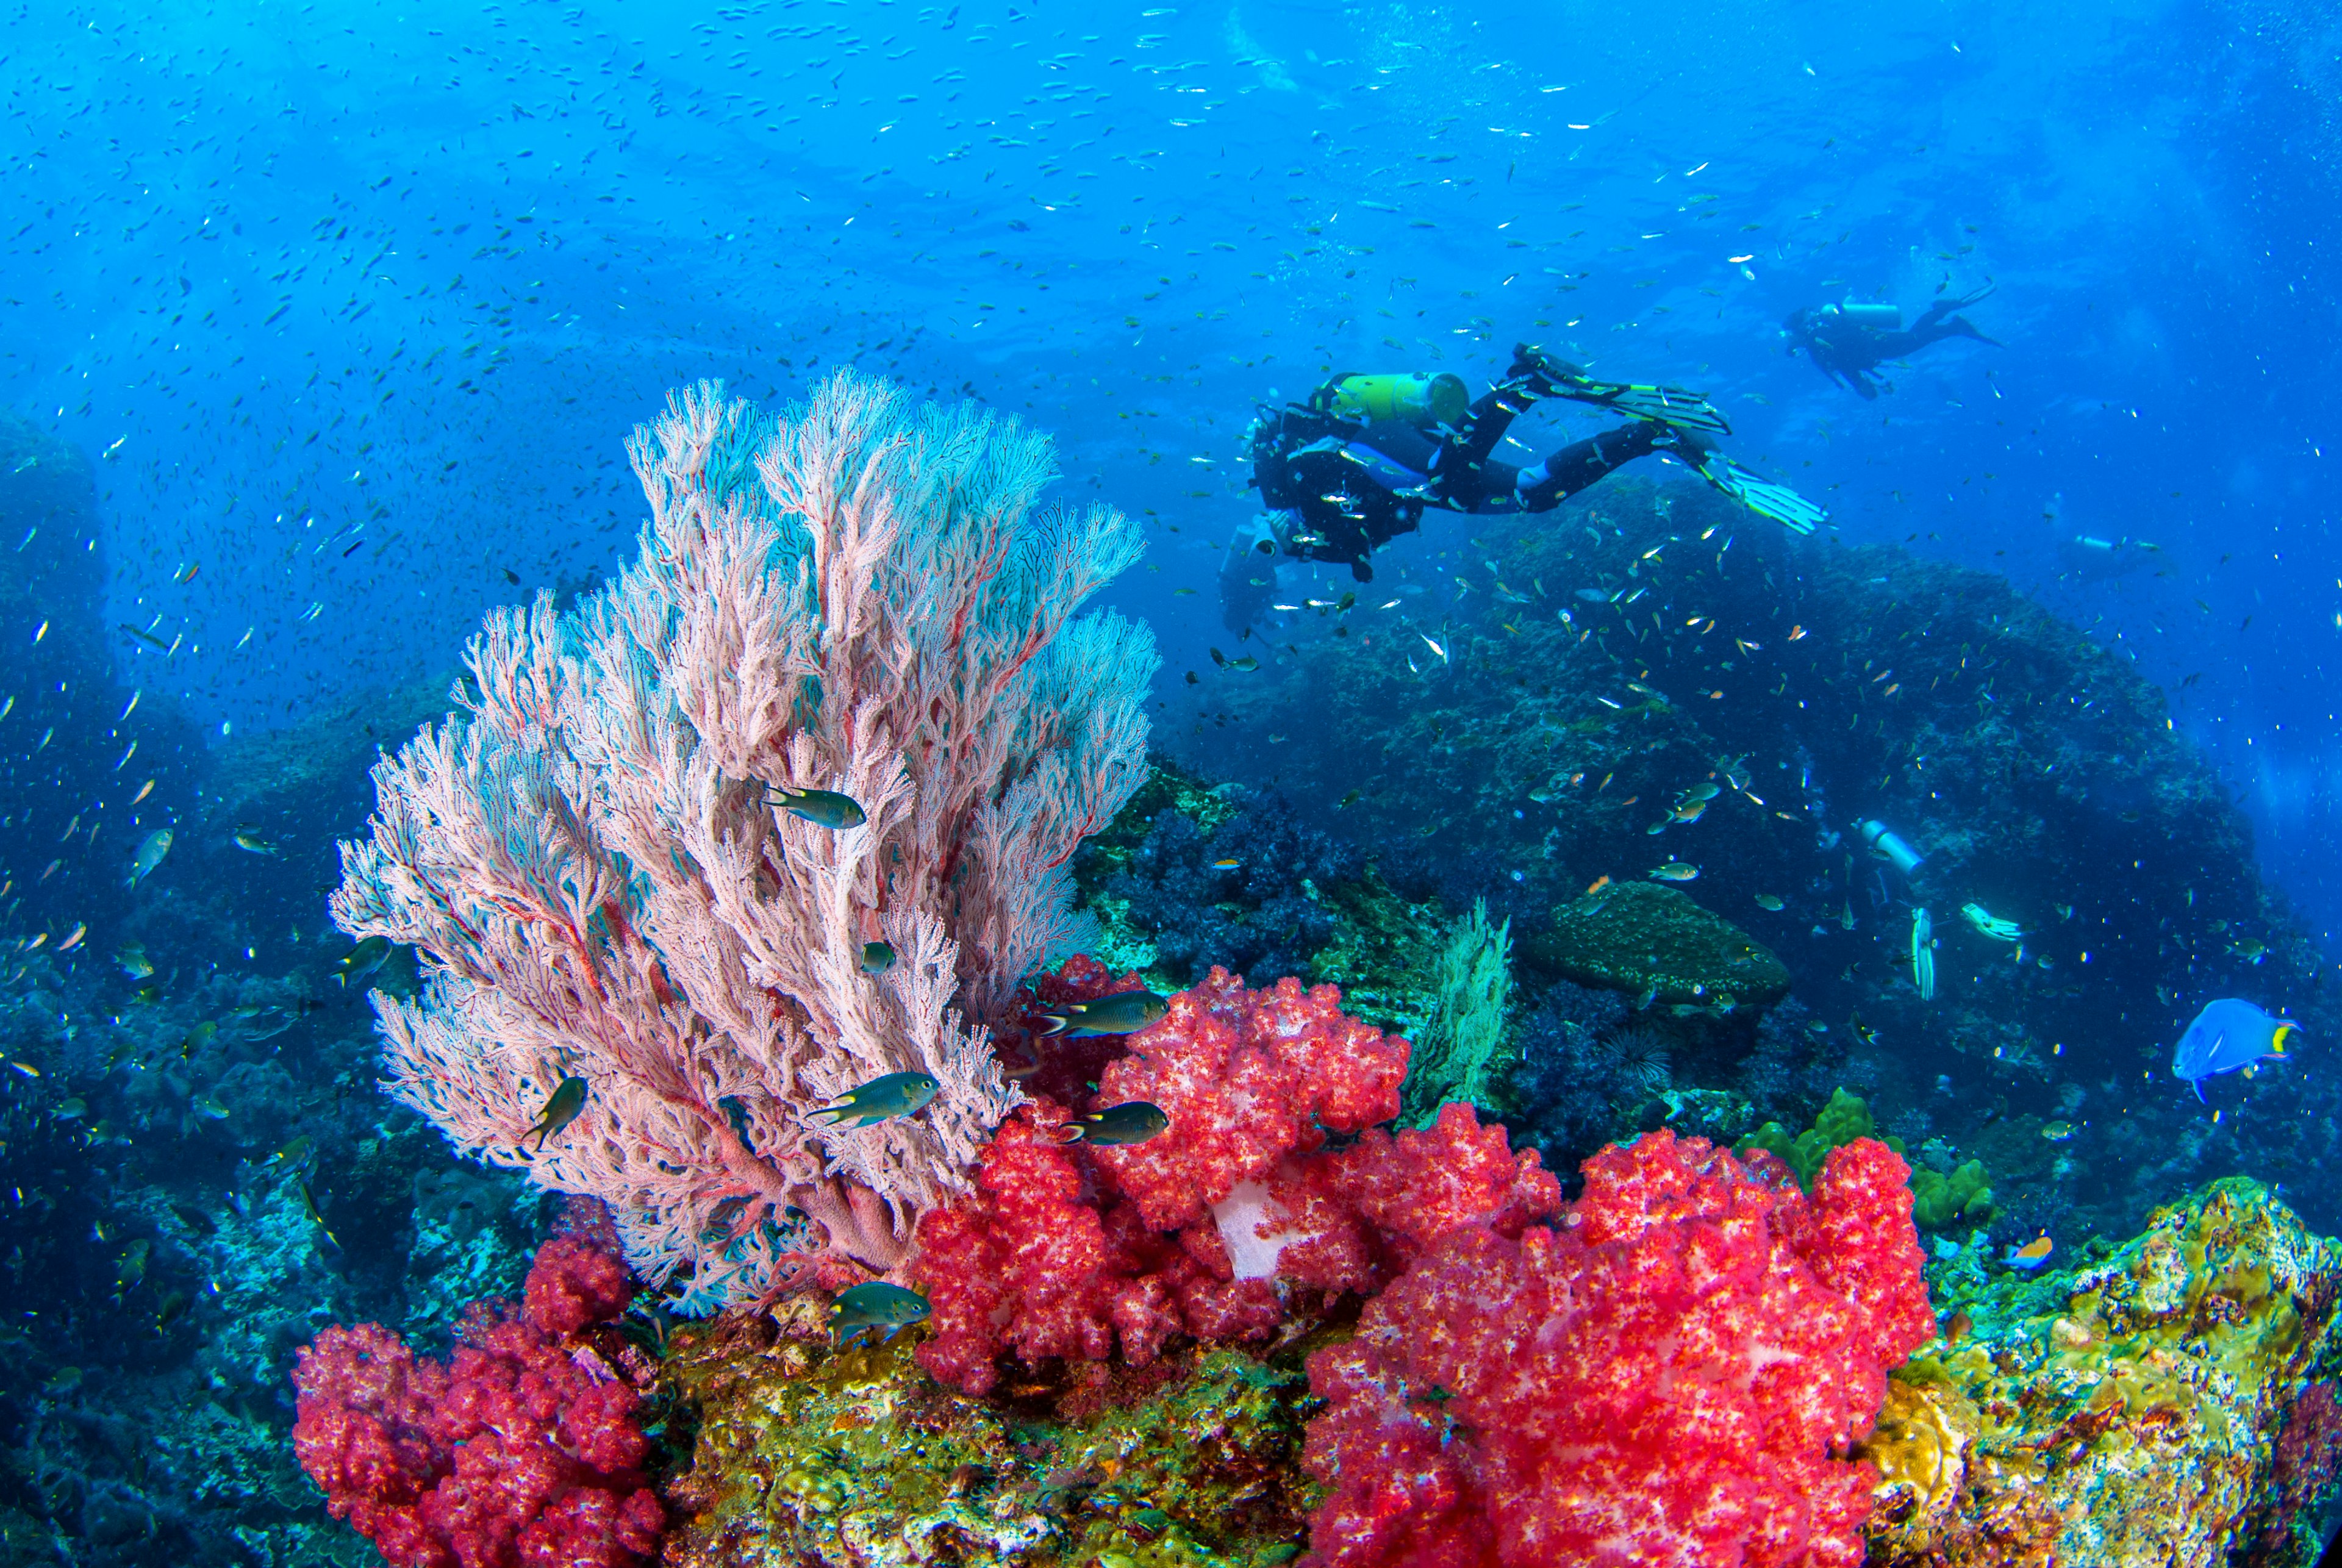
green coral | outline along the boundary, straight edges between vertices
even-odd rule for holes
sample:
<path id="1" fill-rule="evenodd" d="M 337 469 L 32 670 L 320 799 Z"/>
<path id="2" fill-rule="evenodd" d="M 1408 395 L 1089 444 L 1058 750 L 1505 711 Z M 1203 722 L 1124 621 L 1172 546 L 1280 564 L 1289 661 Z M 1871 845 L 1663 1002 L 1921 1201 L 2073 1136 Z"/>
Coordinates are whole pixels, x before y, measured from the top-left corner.
<path id="1" fill-rule="evenodd" d="M 668 1568 L 716 1568 L 747 1561 L 806 1568 L 894 1568 L 947 1562 L 964 1568 L 1265 1568 L 1297 1556 L 1315 1494 L 1297 1466 L 1307 1386 L 1300 1372 L 1229 1349 L 1186 1351 L 1142 1370 L 1075 1367 L 1052 1383 L 1012 1384 L 990 1400 L 967 1399 L 930 1381 L 912 1359 L 919 1330 L 884 1344 L 831 1349 L 817 1300 L 805 1297 L 779 1308 L 777 1322 L 739 1312 L 676 1333 L 665 1370 L 700 1422 L 693 1467 L 666 1488 L 682 1516 L 666 1549 Z"/>
<path id="2" fill-rule="evenodd" d="M 1768 1122 L 1737 1144 L 1735 1153 L 1745 1153 L 1752 1147 L 1763 1148 L 1781 1158 L 1794 1172 L 1801 1186 L 1809 1188 L 1829 1153 L 1858 1138 L 1876 1135 L 1875 1122 L 1866 1102 L 1839 1086 L 1817 1117 L 1814 1126 L 1792 1136 L 1779 1122 Z M 1900 1139 L 1890 1137 L 1884 1140 L 1899 1154 L 1904 1152 Z"/>
<path id="3" fill-rule="evenodd" d="M 1442 950 L 1436 970 L 1436 998 L 1428 1021 L 1415 1042 L 1402 1093 L 1402 1123 L 1414 1126 L 1428 1126 L 1442 1105 L 1453 1102 L 1486 1106 L 1498 1070 L 1511 993 L 1509 919 L 1492 926 L 1485 900 L 1476 900 L 1469 916 L 1458 924 Z"/>
<path id="4" fill-rule="evenodd" d="M 1802 1186 L 1809 1188 L 1829 1153 L 1860 1137 L 1879 1136 L 1867 1102 L 1841 1087 L 1836 1089 L 1811 1128 L 1792 1136 L 1780 1122 L 1768 1122 L 1736 1144 L 1736 1154 L 1760 1147 L 1780 1157 L 1791 1168 Z M 1914 1199 L 1913 1222 L 1922 1230 L 1944 1230 L 1956 1224 L 1978 1225 L 1989 1223 L 1995 1213 L 1989 1172 L 1982 1159 L 1972 1159 L 1946 1173 L 1922 1166 L 1914 1170 L 1910 1181 Z M 1901 1139 L 1888 1134 L 1882 1140 L 1899 1155 L 1907 1152 Z"/>
<path id="5" fill-rule="evenodd" d="M 1957 1223 L 1974 1225 L 1987 1223 L 1996 1213 L 1989 1173 L 1982 1159 L 1971 1159 L 1946 1174 L 1925 1168 L 1915 1170 L 1910 1182 L 1914 1198 L 1913 1222 L 1923 1230 L 1944 1230 Z"/>
<path id="6" fill-rule="evenodd" d="M 1438 999 L 1437 960 L 1439 950 L 1425 938 L 1446 924 L 1444 912 L 1436 902 L 1411 903 L 1391 889 L 1370 863 L 1361 875 L 1316 887 L 1315 900 L 1334 915 L 1334 930 L 1326 945 L 1310 957 L 1309 981 L 1341 987 L 1346 1011 L 1388 1032 L 1416 1036 L 1429 1020 Z"/>

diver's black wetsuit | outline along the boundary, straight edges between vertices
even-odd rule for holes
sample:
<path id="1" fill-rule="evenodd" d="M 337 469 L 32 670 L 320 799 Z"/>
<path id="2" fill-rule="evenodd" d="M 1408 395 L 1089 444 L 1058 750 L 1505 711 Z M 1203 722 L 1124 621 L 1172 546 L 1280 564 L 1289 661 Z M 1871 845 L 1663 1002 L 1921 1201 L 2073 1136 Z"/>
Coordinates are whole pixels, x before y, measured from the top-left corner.
<path id="1" fill-rule="evenodd" d="M 1999 345 L 1965 318 L 1953 314 L 1978 302 L 1991 291 L 1987 289 L 1961 299 L 1936 301 L 1908 329 L 1883 330 L 1864 325 L 1833 307 L 1807 307 L 1792 314 L 1783 324 L 1790 355 L 1803 354 L 1827 375 L 1872 401 L 1888 385 L 1872 375 L 1882 362 L 1905 357 L 1931 344 L 1956 336 Z"/>
<path id="2" fill-rule="evenodd" d="M 1458 424 L 1444 433 L 1394 421 L 1362 422 L 1342 418 L 1317 405 L 1293 404 L 1263 416 L 1252 434 L 1253 481 L 1274 514 L 1274 551 L 1296 558 L 1346 562 L 1358 581 L 1371 580 L 1368 554 L 1395 535 L 1416 530 L 1426 509 L 1476 513 L 1548 511 L 1622 464 L 1687 439 L 1666 424 L 1642 421 L 1565 446 L 1528 472 L 1489 456 L 1513 420 L 1541 398 L 1514 380 L 1481 396 Z"/>

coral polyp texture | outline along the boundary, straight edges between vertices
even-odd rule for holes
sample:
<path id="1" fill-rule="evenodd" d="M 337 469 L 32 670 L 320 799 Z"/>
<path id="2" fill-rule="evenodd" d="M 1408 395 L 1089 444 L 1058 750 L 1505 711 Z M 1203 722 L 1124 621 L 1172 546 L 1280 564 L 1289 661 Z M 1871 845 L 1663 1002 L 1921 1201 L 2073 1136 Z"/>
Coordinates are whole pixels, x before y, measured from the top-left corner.
<path id="1" fill-rule="evenodd" d="M 415 1001 L 375 994 L 392 1092 L 473 1154 L 611 1204 L 634 1267 L 698 1312 L 844 1265 L 880 1273 L 902 1264 L 918 1215 L 959 1193 L 981 1142 L 1018 1101 L 986 1042 L 1018 981 L 1074 934 L 1066 861 L 1143 779 L 1151 634 L 1117 615 L 1073 612 L 1140 551 L 1136 527 L 1113 510 L 1036 511 L 1055 471 L 1046 440 L 971 407 L 913 409 L 899 389 L 846 372 L 776 418 L 705 384 L 677 395 L 627 446 L 652 511 L 637 558 L 609 585 L 566 612 L 550 597 L 495 613 L 470 647 L 460 709 L 378 764 L 372 838 L 345 845 L 334 915 L 346 932 L 415 944 L 425 983 Z M 866 1125 L 825 1125 L 808 1114 L 872 1078 L 925 1073 L 940 1087 L 920 1115 Z M 568 1079 L 586 1090 L 565 1121 L 552 1111 Z M 899 956 L 875 974 L 862 961 L 872 941 Z"/>
<path id="2" fill-rule="evenodd" d="M 1313 1521 L 1311 1563 L 1327 1568 L 1571 1563 L 1597 1568 L 1859 1564 L 1876 1472 L 1843 1456 L 1870 1428 L 1892 1368 L 1932 1332 L 1901 1160 L 1868 1139 L 1833 1153 L 1807 1198 L 1777 1163 L 1760 1154 L 1745 1165 L 1723 1151 L 1661 1131 L 1587 1163 L 1586 1193 L 1559 1225 L 1526 1227 L 1515 1240 L 1481 1225 L 1450 1229 L 1366 1311 L 1356 1337 L 1310 1357 L 1311 1386 L 1327 1403 L 1311 1428 L 1306 1462 L 1330 1493 Z"/>

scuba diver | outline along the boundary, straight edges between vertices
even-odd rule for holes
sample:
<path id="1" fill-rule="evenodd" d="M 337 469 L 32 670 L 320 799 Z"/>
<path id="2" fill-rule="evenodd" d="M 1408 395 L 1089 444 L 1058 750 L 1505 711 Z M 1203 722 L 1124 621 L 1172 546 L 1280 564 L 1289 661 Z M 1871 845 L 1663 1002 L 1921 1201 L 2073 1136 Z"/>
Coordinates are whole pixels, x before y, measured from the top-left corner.
<path id="1" fill-rule="evenodd" d="M 1246 452 L 1267 512 L 1240 528 L 1221 569 L 1223 619 L 1240 633 L 1272 600 L 1279 559 L 1346 562 L 1357 582 L 1370 581 L 1370 552 L 1396 535 L 1416 530 L 1426 509 L 1479 514 L 1548 511 L 1626 462 L 1661 451 L 1676 454 L 1720 492 L 1800 534 L 1810 533 L 1828 514 L 1795 493 L 1748 473 L 1716 450 L 1714 436 L 1730 433 L 1725 418 L 1698 394 L 1674 387 L 1601 383 L 1532 345 L 1519 345 L 1506 378 L 1475 403 L 1456 375 L 1335 375 L 1301 403 L 1263 411 L 1246 434 Z M 1558 396 L 1630 415 L 1635 422 L 1567 445 L 1528 468 L 1495 461 L 1489 455 L 1514 419 L 1537 402 Z"/>
<path id="2" fill-rule="evenodd" d="M 1802 308 L 1785 318 L 1781 334 L 1790 341 L 1784 351 L 1793 358 L 1802 353 L 1827 377 L 1844 384 L 1867 400 L 1874 400 L 1881 390 L 1893 390 L 1891 384 L 1872 375 L 1882 362 L 1903 358 L 1929 345 L 1950 337 L 1964 337 L 2000 346 L 1965 318 L 1953 314 L 1982 301 L 1994 291 L 1991 285 L 1964 298 L 1935 301 L 1907 330 L 1901 326 L 1901 308 L 1890 304 L 1847 304 Z"/>
<path id="3" fill-rule="evenodd" d="M 2161 547 L 2150 542 L 2128 536 L 2107 537 L 2067 531 L 2070 525 L 2065 521 L 2062 493 L 2053 495 L 2044 506 L 2043 516 L 2054 533 L 2059 578 L 2076 578 L 2091 584 L 2121 578 L 2152 564 Z"/>

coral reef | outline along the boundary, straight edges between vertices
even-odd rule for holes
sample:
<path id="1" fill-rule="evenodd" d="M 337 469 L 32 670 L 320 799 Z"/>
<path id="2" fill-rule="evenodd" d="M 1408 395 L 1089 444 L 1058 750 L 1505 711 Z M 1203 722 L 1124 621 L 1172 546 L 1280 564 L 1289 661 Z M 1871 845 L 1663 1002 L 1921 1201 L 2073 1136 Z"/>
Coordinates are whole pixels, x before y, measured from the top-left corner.
<path id="1" fill-rule="evenodd" d="M 1492 926 L 1485 902 L 1479 900 L 1443 945 L 1436 972 L 1437 991 L 1433 1012 L 1414 1041 L 1407 1078 L 1402 1085 L 1402 1119 L 1410 1126 L 1428 1125 L 1443 1104 L 1454 1101 L 1477 1105 L 1488 1104 L 1493 1087 L 1507 1067 L 1503 1053 L 1512 987 L 1509 920 Z"/>
<path id="2" fill-rule="evenodd" d="M 1768 1122 L 1735 1146 L 1735 1152 L 1744 1154 L 1751 1147 L 1760 1147 L 1780 1159 L 1790 1168 L 1801 1185 L 1809 1189 L 1829 1152 L 1876 1133 L 1875 1124 L 1866 1102 L 1841 1088 L 1836 1089 L 1810 1128 L 1791 1137 L 1779 1122 Z M 1905 1152 L 1897 1140 L 1888 1144 L 1898 1154 Z"/>
<path id="3" fill-rule="evenodd" d="M 2257 1182 L 2227 1177 L 2152 1215 L 2145 1233 L 2067 1275 L 2028 1281 L 1948 1273 L 1936 1301 L 1946 1328 L 1895 1374 L 1877 1433 L 1858 1450 L 1882 1470 L 1881 1507 L 1868 1532 L 1875 1568 L 2053 1563 L 2078 1568 L 2150 1563 L 2213 1568 L 2245 1546 L 2259 1563 L 2305 1564 L 2316 1555 L 2314 1538 L 2298 1535 L 2332 1474 L 2334 1428 L 2324 1378 L 2335 1354 L 2335 1313 L 2342 1299 L 2342 1258 Z"/>
<path id="4" fill-rule="evenodd" d="M 1085 913 L 1099 923 L 1102 937 L 1092 954 L 1113 969 L 1137 971 L 1151 988 L 1166 993 L 1195 984 L 1216 964 L 1262 985 L 1287 974 L 1340 987 L 1350 1010 L 1385 1029 L 1406 1034 L 1419 1030 L 1436 1004 L 1438 946 L 1425 943 L 1426 932 L 1444 927 L 1450 919 L 1428 887 L 1395 886 L 1383 869 L 1394 857 L 1302 826 L 1281 794 L 1233 784 L 1212 785 L 1160 756 L 1152 759 L 1149 778 L 1113 823 L 1085 844 L 1074 864 Z"/>
<path id="5" fill-rule="evenodd" d="M 1171 998 L 1167 1016 L 1128 1038 L 1128 1054 L 1103 1066 L 1095 1104 L 1151 1102 L 1170 1116 L 1167 1132 L 1127 1147 L 1065 1146 L 1054 1133 L 1064 1111 L 1041 1100 L 1003 1126 L 979 1159 L 973 1193 L 922 1221 L 913 1274 L 932 1302 L 934 1337 L 920 1349 L 920 1363 L 939 1379 L 975 1394 L 995 1387 L 1004 1351 L 1029 1367 L 1056 1358 L 1104 1361 L 1117 1346 L 1132 1364 L 1149 1363 L 1175 1334 L 1217 1341 L 1266 1338 L 1284 1315 L 1268 1281 L 1277 1254 L 1254 1233 L 1280 1162 L 1321 1147 L 1329 1133 L 1354 1133 L 1396 1115 L 1407 1047 L 1339 1013 L 1336 988 L 1305 990 L 1291 977 L 1258 994 L 1216 968 L 1202 985 Z M 1128 984 L 1076 958 L 1058 978 L 1061 985 L 1094 996 Z"/>
<path id="6" fill-rule="evenodd" d="M 1055 471 L 1046 442 L 971 409 L 912 411 L 900 390 L 841 372 L 777 420 L 706 385 L 681 394 L 627 446 L 652 511 L 636 562 L 583 605 L 499 612 L 470 647 L 464 709 L 380 764 L 372 838 L 346 845 L 334 916 L 345 932 L 415 945 L 426 976 L 419 999 L 377 998 L 393 1091 L 468 1151 L 551 1189 L 609 1201 L 632 1261 L 652 1285 L 685 1279 L 686 1310 L 706 1311 L 840 1258 L 876 1273 L 900 1266 L 917 1215 L 960 1190 L 978 1144 L 1016 1102 L 985 1042 L 1019 979 L 1074 934 L 1066 860 L 1141 782 L 1151 636 L 1119 616 L 1073 612 L 1140 550 L 1136 526 L 1102 506 L 1079 516 L 1032 510 Z M 829 1126 L 813 1114 L 861 1083 L 911 1072 L 937 1089 L 919 1116 Z M 575 1082 L 585 1096 L 553 1125 L 556 1091 Z M 863 963 L 873 940 L 898 956 L 876 971 Z"/>
<path id="7" fill-rule="evenodd" d="M 1957 1225 L 1989 1224 L 1996 1213 L 1990 1174 L 1981 1159 L 1971 1159 L 1944 1172 L 1923 1168 L 1913 1171 L 1914 1221 L 1922 1230 L 1947 1230 Z"/>
<path id="8" fill-rule="evenodd" d="M 1475 520 L 1473 549 L 1436 574 L 1394 561 L 1395 606 L 1298 614 L 1261 671 L 1205 679 L 1189 696 L 1214 723 L 1167 725 L 1188 765 L 1242 781 L 1274 780 L 1315 824 L 1411 848 L 1456 908 L 1477 894 L 1515 914 L 1525 1019 L 1549 976 L 1648 991 L 1666 974 L 1572 969 L 1551 933 L 1526 914 L 1576 906 L 1597 879 L 1638 886 L 1667 862 L 1698 871 L 1680 890 L 1777 958 L 1805 1014 L 1803 1030 L 1665 1030 L 1673 1092 L 1732 1090 L 1767 1118 L 1801 1127 L 1840 1084 L 1871 1100 L 1880 1121 L 1915 1146 L 1939 1135 L 1994 1173 L 1997 1226 L 2130 1233 L 2153 1205 L 2211 1175 L 2242 1167 L 2287 1180 L 2317 1225 L 2342 1225 L 2322 1171 L 2342 1159 L 2342 1079 L 2279 1067 L 2217 1084 L 2218 1127 L 2141 1066 L 2146 1043 L 2172 1040 L 2205 1000 L 2229 994 L 2287 1005 L 2315 1036 L 2342 1033 L 2335 987 L 2319 988 L 2309 937 L 2257 877 L 2247 823 L 2130 662 L 1986 574 L 1887 548 L 1790 541 L 1703 491 L 1615 476 L 1548 517 Z M 1574 1096 L 1563 1124 L 1524 1134 L 1581 1156 L 1587 1129 L 1631 1130 Z M 1935 995 L 1923 1001 L 1910 964 L 1915 907 L 1933 912 Z M 1924 858 L 1907 872 L 1865 848 L 1863 822 L 1888 826 Z M 1958 914 L 1969 903 L 2018 934 L 2004 942 Z M 2074 1129 L 2055 1144 L 2019 1135 L 2027 1117 Z M 1446 659 L 1409 667 L 1418 632 L 1436 637 Z"/>
<path id="9" fill-rule="evenodd" d="M 1940 1140 L 1931 1142 L 1920 1154 L 1925 1163 L 1910 1171 L 1914 1223 L 1925 1231 L 1945 1230 L 1957 1224 L 1983 1225 L 1996 1217 L 1989 1172 L 1980 1158 L 1955 1164 Z M 1810 1128 L 1792 1136 L 1779 1122 L 1767 1122 L 1736 1144 L 1736 1153 L 1759 1146 L 1784 1161 L 1807 1187 L 1829 1152 L 1877 1131 L 1867 1102 L 1841 1087 L 1835 1090 Z M 1883 1141 L 1898 1154 L 1908 1154 L 1904 1140 L 1890 1134 Z"/>
<path id="10" fill-rule="evenodd" d="M 631 1568 L 653 1551 L 666 1519 L 643 1470 L 650 1447 L 636 1418 L 641 1394 L 620 1366 L 645 1376 L 648 1362 L 577 1341 L 579 1331 L 617 1316 L 635 1292 L 607 1222 L 558 1234 L 540 1247 L 518 1312 L 486 1303 L 467 1314 L 452 1363 L 419 1360 L 398 1336 L 377 1324 L 327 1328 L 302 1355 L 293 1379 L 300 1395 L 293 1444 L 302 1466 L 327 1494 L 329 1511 L 374 1542 L 394 1568 Z"/>

